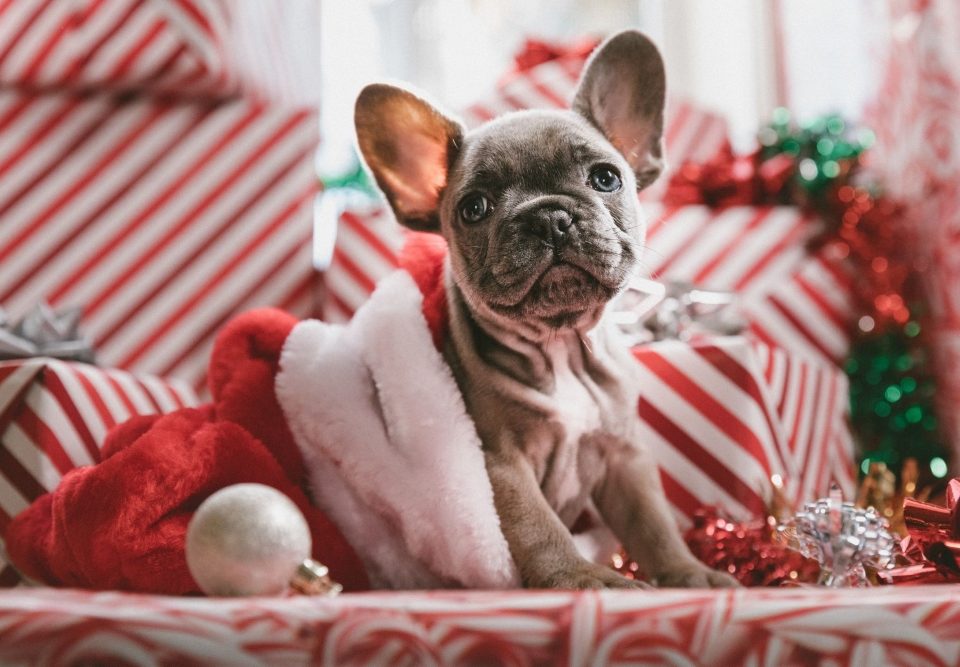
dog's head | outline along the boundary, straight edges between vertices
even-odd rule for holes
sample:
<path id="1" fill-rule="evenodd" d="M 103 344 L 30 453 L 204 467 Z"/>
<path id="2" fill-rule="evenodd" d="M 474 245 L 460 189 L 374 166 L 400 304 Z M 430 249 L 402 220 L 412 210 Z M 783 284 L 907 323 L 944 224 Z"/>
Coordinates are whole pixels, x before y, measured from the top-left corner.
<path id="1" fill-rule="evenodd" d="M 645 230 L 635 193 L 656 179 L 662 168 L 661 143 L 665 81 L 663 62 L 655 46 L 639 32 L 627 30 L 607 40 L 588 61 L 570 111 L 526 111 L 509 114 L 468 133 L 459 124 L 420 97 L 404 89 L 382 84 L 366 86 L 357 100 L 355 117 L 360 150 L 400 222 L 416 230 L 440 232 L 447 239 L 454 278 L 471 309 L 504 321 L 535 322 L 546 329 L 593 326 L 609 299 L 624 287 L 637 267 Z"/>

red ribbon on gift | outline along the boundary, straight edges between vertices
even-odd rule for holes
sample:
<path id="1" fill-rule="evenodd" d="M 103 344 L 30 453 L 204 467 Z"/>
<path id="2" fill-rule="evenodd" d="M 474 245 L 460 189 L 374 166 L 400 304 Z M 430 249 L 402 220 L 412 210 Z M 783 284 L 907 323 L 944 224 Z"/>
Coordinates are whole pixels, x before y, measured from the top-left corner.
<path id="1" fill-rule="evenodd" d="M 960 509 L 957 504 L 960 499 L 960 478 L 954 478 L 948 484 L 946 494 L 946 507 L 909 498 L 904 499 L 903 507 L 904 521 L 909 534 L 902 542 L 902 552 L 911 564 L 878 573 L 882 581 L 894 584 L 914 584 L 948 582 L 960 582 Z"/>
<path id="2" fill-rule="evenodd" d="M 528 71 L 541 64 L 563 58 L 574 58 L 582 60 L 586 59 L 599 44 L 599 40 L 594 37 L 586 37 L 569 44 L 550 42 L 534 38 L 527 38 L 522 48 L 514 57 L 515 73 L 520 73 Z"/>
<path id="3" fill-rule="evenodd" d="M 683 164 L 669 181 L 663 201 L 670 206 L 694 205 L 698 204 L 718 208 L 733 206 L 776 204 L 785 202 L 786 188 L 794 174 L 794 161 L 784 153 L 763 161 L 759 150 L 746 155 L 734 155 L 730 144 L 725 144 L 713 158 L 702 164 L 690 162 Z"/>
<path id="4" fill-rule="evenodd" d="M 523 77 L 536 67 L 545 63 L 557 60 L 569 60 L 579 70 L 581 65 L 599 44 L 600 40 L 595 37 L 585 37 L 571 43 L 563 43 L 549 42 L 534 38 L 527 38 L 520 50 L 514 55 L 514 67 L 503 75 L 498 82 L 498 86 L 502 87 L 519 77 Z"/>

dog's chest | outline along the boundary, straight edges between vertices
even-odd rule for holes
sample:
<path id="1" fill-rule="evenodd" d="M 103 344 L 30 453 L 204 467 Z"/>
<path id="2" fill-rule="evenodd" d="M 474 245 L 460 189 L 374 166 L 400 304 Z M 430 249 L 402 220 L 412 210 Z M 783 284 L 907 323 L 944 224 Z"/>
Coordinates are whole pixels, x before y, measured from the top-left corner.
<path id="1" fill-rule="evenodd" d="M 553 448 L 542 462 L 541 487 L 548 502 L 565 521 L 572 521 L 586 502 L 597 481 L 602 475 L 602 457 L 596 446 L 594 435 L 602 431 L 604 406 L 599 402 L 602 391 L 585 371 L 581 359 L 571 353 L 567 345 L 555 344 L 546 350 L 552 365 L 554 380 L 550 399 L 555 409 L 549 424 L 554 436 L 548 439 Z"/>
<path id="2" fill-rule="evenodd" d="M 554 343 L 547 347 L 546 352 L 552 367 L 554 382 L 552 397 L 558 419 L 562 422 L 566 440 L 577 442 L 585 434 L 599 429 L 601 424 L 601 411 L 597 401 L 598 389 L 587 374 L 582 368 L 582 361 L 572 354 L 568 346 L 561 343 Z"/>

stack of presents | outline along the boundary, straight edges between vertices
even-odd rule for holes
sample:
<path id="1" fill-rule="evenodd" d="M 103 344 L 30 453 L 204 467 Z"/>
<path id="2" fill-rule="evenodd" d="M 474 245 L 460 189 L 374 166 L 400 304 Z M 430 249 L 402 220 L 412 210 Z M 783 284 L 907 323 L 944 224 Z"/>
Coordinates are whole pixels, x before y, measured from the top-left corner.
<path id="1" fill-rule="evenodd" d="M 317 286 L 311 258 L 313 208 L 318 186 L 314 163 L 318 140 L 317 81 L 298 64 L 311 56 L 293 50 L 311 46 L 314 3 L 292 3 L 284 22 L 301 26 L 302 45 L 266 4 L 254 1 L 186 0 L 172 2 L 23 0 L 3 6 L 0 42 L 0 171 L 0 304 L 10 333 L 21 322 L 50 350 L 68 348 L 74 357 L 85 341 L 74 339 L 74 307 L 82 307 L 81 327 L 96 355 L 97 366 L 30 357 L 0 365 L 0 523 L 4 525 L 73 467 L 93 463 L 107 430 L 132 415 L 166 411 L 194 403 L 203 391 L 213 337 L 233 314 L 260 305 L 275 305 L 303 318 L 313 314 Z M 5 566 L 0 577 L 8 586 L 16 576 Z M 5 354 L 27 353 L 8 340 Z"/>
<path id="2" fill-rule="evenodd" d="M 77 466 L 95 463 L 107 431 L 132 415 L 168 412 L 200 402 L 212 340 L 229 317 L 255 306 L 274 305 L 301 317 L 346 322 L 397 263 L 406 234 L 377 197 L 339 212 L 331 264 L 320 276 L 312 267 L 313 212 L 318 183 L 313 165 L 318 126 L 311 77 L 285 49 L 309 46 L 309 3 L 290 2 L 290 13 L 304 16 L 280 26 L 268 3 L 244 0 L 71 1 L 20 0 L 0 7 L 0 300 L 5 318 L 4 354 L 20 357 L 0 362 L 0 528 Z M 838 663 L 954 664 L 960 657 L 959 605 L 949 586 L 876 588 L 867 592 L 816 588 L 670 591 L 642 594 L 579 592 L 421 592 L 352 594 L 334 598 L 202 599 L 30 587 L 4 562 L 0 582 L 11 589 L 0 596 L 0 663 L 42 657 L 54 663 L 110 658 L 131 662 L 323 662 L 428 663 L 629 662 L 795 664 L 826 658 Z M 648 220 L 646 267 L 657 280 L 735 295 L 743 323 L 741 332 L 706 331 L 640 343 L 635 350 L 645 391 L 638 406 L 645 436 L 659 459 L 666 493 L 681 528 L 694 526 L 703 508 L 717 508 L 730 522 L 762 521 L 777 503 L 794 509 L 837 488 L 850 500 L 856 492 L 855 450 L 848 422 L 848 379 L 841 369 L 858 319 L 849 266 L 828 246 L 809 246 L 817 223 L 798 207 L 738 205 L 719 208 L 665 200 L 671 170 L 641 195 Z M 520 67 L 460 116 L 472 127 L 511 109 L 565 107 L 587 56 L 576 48 Z M 670 99 L 664 140 L 671 167 L 707 161 L 728 144 L 724 120 L 681 99 Z M 96 353 L 96 366 L 77 360 L 88 342 Z"/>

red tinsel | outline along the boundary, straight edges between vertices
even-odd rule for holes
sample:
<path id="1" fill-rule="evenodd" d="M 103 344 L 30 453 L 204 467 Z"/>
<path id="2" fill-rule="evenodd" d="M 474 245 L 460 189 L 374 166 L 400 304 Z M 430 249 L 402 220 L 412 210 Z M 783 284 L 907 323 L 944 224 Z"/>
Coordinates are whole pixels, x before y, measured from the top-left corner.
<path id="1" fill-rule="evenodd" d="M 917 314 L 911 312 L 908 300 L 915 299 L 919 287 L 915 280 L 922 268 L 914 256 L 904 220 L 904 209 L 900 204 L 885 198 L 876 198 L 869 191 L 846 184 L 838 187 L 831 194 L 832 211 L 820 213 L 829 220 L 827 228 L 819 240 L 837 258 L 848 258 L 856 269 L 854 286 L 864 311 L 872 317 L 877 329 L 883 329 L 887 325 L 902 326 Z"/>
<path id="2" fill-rule="evenodd" d="M 690 162 L 683 164 L 671 179 L 664 195 L 664 203 L 669 206 L 678 206 L 699 204 L 717 208 L 742 205 L 759 205 L 785 203 L 785 188 L 795 172 L 795 161 L 784 154 L 762 161 L 760 149 L 751 154 L 736 156 L 728 143 L 712 158 L 703 164 Z"/>
<path id="3" fill-rule="evenodd" d="M 696 514 L 693 527 L 686 532 L 684 537 L 693 554 L 704 563 L 714 569 L 728 572 L 742 584 L 749 587 L 766 586 L 776 586 L 793 583 L 816 583 L 821 569 L 816 561 L 807 558 L 774 539 L 774 528 L 769 521 L 759 520 L 743 523 L 737 523 L 725 520 L 714 508 L 705 508 Z"/>
<path id="4" fill-rule="evenodd" d="M 816 561 L 806 558 L 775 539 L 774 520 L 758 520 L 745 523 L 737 523 L 724 519 L 716 508 L 707 507 L 697 511 L 694 520 L 694 525 L 684 533 L 684 538 L 693 555 L 713 569 L 728 572 L 743 585 L 749 587 L 767 587 L 798 583 L 817 583 L 821 567 Z M 613 568 L 628 578 L 645 578 L 637 563 L 631 561 L 621 552 L 613 557 Z"/>

